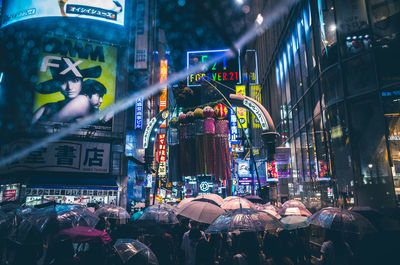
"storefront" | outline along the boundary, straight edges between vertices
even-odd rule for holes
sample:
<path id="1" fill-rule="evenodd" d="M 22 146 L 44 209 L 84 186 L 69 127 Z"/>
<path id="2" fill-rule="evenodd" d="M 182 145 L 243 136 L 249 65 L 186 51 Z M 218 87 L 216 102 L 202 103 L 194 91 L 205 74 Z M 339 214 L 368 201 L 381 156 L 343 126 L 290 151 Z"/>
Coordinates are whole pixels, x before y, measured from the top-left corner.
<path id="1" fill-rule="evenodd" d="M 26 189 L 26 204 L 29 205 L 35 204 L 39 201 L 46 200 L 51 200 L 61 204 L 76 204 L 87 205 L 88 203 L 111 204 L 117 204 L 118 198 L 119 196 L 117 187 L 101 187 L 79 186 L 62 186 L 40 185 L 28 185 Z"/>
<path id="2" fill-rule="evenodd" d="M 0 203 L 11 201 L 17 201 L 19 197 L 19 195 L 20 185 L 16 183 L 12 184 L 4 184 L 0 185 Z"/>

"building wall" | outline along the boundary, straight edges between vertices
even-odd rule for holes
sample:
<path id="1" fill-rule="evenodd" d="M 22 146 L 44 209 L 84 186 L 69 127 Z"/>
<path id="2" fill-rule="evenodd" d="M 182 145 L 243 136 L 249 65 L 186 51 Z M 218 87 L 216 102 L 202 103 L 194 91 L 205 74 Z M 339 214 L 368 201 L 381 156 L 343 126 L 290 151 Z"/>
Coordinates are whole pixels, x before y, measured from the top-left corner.
<path id="1" fill-rule="evenodd" d="M 257 38 L 256 43 L 259 61 L 259 68 L 264 104 L 270 112 L 280 135 L 279 145 L 291 147 L 291 176 L 289 188 L 290 197 L 299 197 L 312 204 L 322 206 L 336 204 L 339 197 L 343 196 L 351 203 L 376 207 L 391 207 L 395 205 L 394 183 L 398 187 L 398 178 L 396 168 L 399 150 L 397 134 L 398 128 L 397 123 L 399 106 L 397 92 L 399 88 L 399 30 L 398 26 L 400 6 L 399 1 L 364 0 L 311 0 L 300 2 L 283 21 L 277 23 Z M 269 1 L 263 6 L 263 1 L 254 1 L 257 7 L 266 12 L 279 1 Z"/>

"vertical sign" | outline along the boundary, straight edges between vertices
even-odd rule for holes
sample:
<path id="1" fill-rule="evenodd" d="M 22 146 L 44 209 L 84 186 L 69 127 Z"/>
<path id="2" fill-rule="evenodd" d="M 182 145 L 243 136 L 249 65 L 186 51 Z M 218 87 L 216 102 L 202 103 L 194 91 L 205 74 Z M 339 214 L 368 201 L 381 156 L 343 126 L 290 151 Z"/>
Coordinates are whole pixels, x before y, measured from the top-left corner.
<path id="1" fill-rule="evenodd" d="M 245 108 L 237 107 L 237 113 L 239 120 L 239 122 L 244 129 L 247 128 L 247 113 Z M 246 96 L 246 90 L 244 85 L 237 85 L 236 88 L 236 93 L 237 95 L 241 95 Z"/>
<path id="2" fill-rule="evenodd" d="M 139 98 L 136 100 L 135 111 L 135 124 L 134 128 L 137 129 L 142 129 L 143 119 L 143 98 Z"/>
<path id="3" fill-rule="evenodd" d="M 236 142 L 238 135 L 237 119 L 234 110 L 235 112 L 236 107 L 232 106 L 232 109 L 230 111 L 230 141 L 234 141 Z"/>
<path id="4" fill-rule="evenodd" d="M 161 60 L 160 63 L 160 83 L 161 83 L 167 80 L 168 74 L 168 61 L 166 60 Z M 165 86 L 160 95 L 159 104 L 159 113 L 167 107 L 167 87 Z M 164 128 L 166 127 L 166 123 L 165 120 L 161 126 L 159 127 Z"/>
<path id="5" fill-rule="evenodd" d="M 251 64 L 246 67 L 249 67 L 247 71 L 249 76 L 249 80 L 250 85 L 258 84 L 258 71 L 257 54 L 256 50 L 246 50 L 246 53 L 247 61 Z"/>
<path id="6" fill-rule="evenodd" d="M 267 182 L 274 182 L 278 181 L 278 175 L 277 170 L 276 161 L 272 161 L 271 163 L 267 162 L 266 161 L 266 166 Z"/>
<path id="7" fill-rule="evenodd" d="M 166 135 L 165 133 L 160 133 L 158 136 L 158 152 L 157 157 L 159 160 L 159 168 L 158 173 L 159 171 L 159 176 L 165 176 L 166 174 L 166 146 L 165 142 L 166 138 L 165 139 Z"/>
<path id="8" fill-rule="evenodd" d="M 148 35 L 148 0 L 137 0 L 136 17 L 137 24 L 136 27 L 135 51 L 135 56 L 134 69 L 147 69 L 147 65 Z"/>
<path id="9" fill-rule="evenodd" d="M 260 103 L 261 103 L 261 89 L 259 85 L 251 85 L 250 88 L 250 97 L 254 99 Z M 252 127 L 255 128 L 260 128 L 260 124 L 258 120 L 253 113 L 252 115 L 251 113 Z"/>

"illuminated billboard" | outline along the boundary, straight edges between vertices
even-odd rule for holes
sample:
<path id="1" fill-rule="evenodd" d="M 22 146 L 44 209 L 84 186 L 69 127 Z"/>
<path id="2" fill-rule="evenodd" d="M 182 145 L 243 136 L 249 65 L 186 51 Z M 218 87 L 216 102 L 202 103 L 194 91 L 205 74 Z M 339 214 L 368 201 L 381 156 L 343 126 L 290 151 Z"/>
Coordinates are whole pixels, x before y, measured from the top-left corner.
<path id="1" fill-rule="evenodd" d="M 33 18 L 48 17 L 76 17 L 92 19 L 108 22 L 124 26 L 125 0 L 8 0 L 3 2 L 2 27 L 3 27 L 16 22 Z"/>
<path id="2" fill-rule="evenodd" d="M 95 44 L 89 42 L 52 37 L 48 38 L 47 37 L 42 40 L 40 48 L 41 52 L 38 65 L 38 80 L 35 88 L 34 109 L 32 124 L 43 123 L 64 123 L 73 122 L 97 112 L 114 103 L 117 49 L 103 44 Z M 99 121 L 99 125 L 107 126 L 111 126 L 111 116 L 105 116 Z"/>
<path id="3" fill-rule="evenodd" d="M 187 52 L 187 69 L 189 73 L 193 67 L 202 63 L 209 63 L 217 58 L 220 59 L 212 64 L 207 68 L 204 67 L 199 73 L 188 74 L 187 79 L 187 84 L 189 87 L 194 86 L 201 86 L 201 82 L 205 80 L 210 82 L 214 81 L 228 85 L 232 86 L 241 83 L 240 58 L 240 52 L 238 57 L 230 59 L 224 54 L 230 50 L 224 49 L 222 50 L 191 51 Z"/>

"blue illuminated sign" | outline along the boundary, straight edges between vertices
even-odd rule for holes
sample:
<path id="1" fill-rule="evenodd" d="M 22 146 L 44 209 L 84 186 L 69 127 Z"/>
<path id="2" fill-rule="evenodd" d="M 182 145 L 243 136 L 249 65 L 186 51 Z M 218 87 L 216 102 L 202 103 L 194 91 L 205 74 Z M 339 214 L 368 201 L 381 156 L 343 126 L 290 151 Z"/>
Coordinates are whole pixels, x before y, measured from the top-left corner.
<path id="1" fill-rule="evenodd" d="M 238 136 L 237 118 L 233 110 L 237 110 L 235 109 L 237 108 L 232 106 L 232 109 L 230 111 L 230 141 L 236 141 Z"/>
<path id="2" fill-rule="evenodd" d="M 136 100 L 135 111 L 135 129 L 142 129 L 143 119 L 143 98 L 139 98 Z"/>

